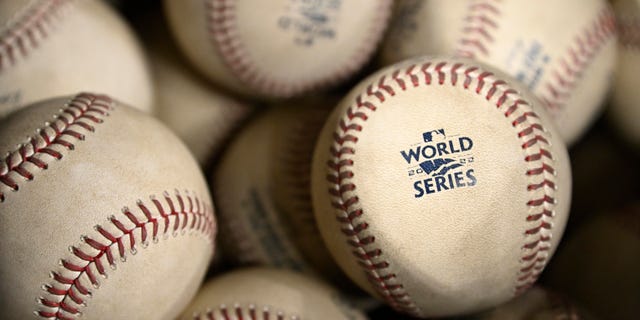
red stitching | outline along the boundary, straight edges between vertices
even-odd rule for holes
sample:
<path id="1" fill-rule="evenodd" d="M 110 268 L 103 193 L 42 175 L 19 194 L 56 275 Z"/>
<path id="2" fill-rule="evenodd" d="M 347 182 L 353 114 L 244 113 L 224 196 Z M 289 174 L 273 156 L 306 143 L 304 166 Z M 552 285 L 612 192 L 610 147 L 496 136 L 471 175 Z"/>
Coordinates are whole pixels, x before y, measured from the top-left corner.
<path id="1" fill-rule="evenodd" d="M 518 294 L 535 282 L 547 259 L 551 236 L 546 234 L 552 227 L 550 220 L 554 215 L 555 170 L 552 163 L 553 158 L 549 148 L 548 134 L 527 102 L 520 98 L 517 92 L 509 87 L 507 82 L 495 78 L 493 74 L 462 63 L 441 62 L 434 64 L 410 65 L 390 72 L 372 83 L 346 110 L 334 135 L 334 142 L 329 151 L 333 158 L 326 163 L 330 172 L 325 178 L 330 184 L 328 191 L 332 198 L 332 206 L 337 209 L 336 220 L 342 224 L 341 231 L 347 238 L 347 242 L 353 249 L 352 253 L 376 292 L 397 310 L 417 316 L 422 315 L 419 307 L 414 303 L 396 274 L 390 271 L 391 262 L 386 260 L 383 249 L 376 246 L 375 236 L 370 234 L 366 214 L 359 205 L 359 197 L 352 192 L 358 188 L 351 180 L 354 176 L 352 155 L 356 153 L 357 136 L 362 130 L 371 113 L 375 111 L 391 96 L 414 87 L 432 85 L 432 80 L 437 79 L 438 85 L 444 85 L 448 78 L 451 85 L 470 90 L 495 104 L 515 130 L 517 138 L 522 141 L 521 148 L 526 154 L 524 160 L 530 167 L 525 174 L 531 182 L 526 186 L 531 199 L 525 205 L 535 213 L 526 216 L 526 222 L 533 225 L 522 234 L 526 240 L 522 248 L 524 252 L 520 260 L 523 267 L 519 270 L 513 294 Z M 476 87 L 471 86 L 474 79 L 478 82 Z M 387 89 L 375 91 L 375 87 Z"/>
<path id="2" fill-rule="evenodd" d="M 559 59 L 558 64 L 555 69 L 551 71 L 552 78 L 545 83 L 543 88 L 545 92 L 541 94 L 541 98 L 551 110 L 556 110 L 564 107 L 567 101 L 571 96 L 573 90 L 582 78 L 584 72 L 594 58 L 608 42 L 613 40 L 616 33 L 616 23 L 613 11 L 607 6 L 601 10 L 601 11 L 591 25 L 586 28 L 575 38 L 573 43 L 567 50 L 563 58 Z"/>
<path id="3" fill-rule="evenodd" d="M 264 306 L 258 309 L 255 305 L 251 304 L 247 306 L 243 306 L 238 303 L 236 303 L 230 308 L 223 304 L 216 308 L 208 308 L 207 311 L 193 314 L 193 320 L 220 320 L 245 319 L 244 316 L 248 314 L 247 320 L 300 320 L 299 316 L 295 315 L 286 315 L 281 311 L 272 311 L 270 306 Z"/>
<path id="4" fill-rule="evenodd" d="M 34 169 L 47 170 L 52 159 L 59 160 L 63 158 L 63 150 L 74 151 L 76 141 L 81 141 L 85 139 L 85 133 L 95 131 L 95 125 L 102 123 L 104 118 L 109 116 L 109 111 L 113 109 L 112 100 L 106 96 L 83 93 L 78 95 L 68 102 L 51 123 L 46 123 L 45 127 L 38 129 L 36 135 L 31 137 L 27 142 L 20 145 L 17 150 L 9 153 L 0 162 L 0 203 L 4 202 L 7 196 L 6 189 L 13 191 L 19 191 L 20 180 L 34 180 Z"/>
<path id="5" fill-rule="evenodd" d="M 126 261 L 126 251 L 136 255 L 138 243 L 142 248 L 149 246 L 149 240 L 155 242 L 159 241 L 159 236 L 166 236 L 171 232 L 176 236 L 178 232 L 194 231 L 206 235 L 209 241 L 213 244 L 215 233 L 215 224 L 210 205 L 187 192 L 183 195 L 176 191 L 173 199 L 166 191 L 162 197 L 163 203 L 154 197 L 150 197 L 155 209 L 144 204 L 141 200 L 137 201 L 138 214 L 137 218 L 128 207 L 123 207 L 121 217 L 111 216 L 106 224 L 94 226 L 99 237 L 82 236 L 82 243 L 69 248 L 72 256 L 60 261 L 64 270 L 51 272 L 51 282 L 42 286 L 46 296 L 38 298 L 41 308 L 33 313 L 44 318 L 73 319 L 80 314 L 80 309 L 85 306 L 93 291 L 100 287 L 98 276 L 106 277 L 105 263 L 115 270 L 117 257 L 123 262 Z M 157 225 L 164 225 L 162 232 L 158 230 Z M 151 211 L 157 212 L 157 216 L 152 216 Z M 148 227 L 153 227 L 149 235 Z"/>
<path id="6" fill-rule="evenodd" d="M 464 18 L 465 24 L 462 31 L 463 35 L 459 41 L 458 46 L 455 52 L 455 56 L 470 58 L 475 58 L 479 55 L 487 56 L 489 52 L 488 48 L 494 41 L 492 34 L 499 26 L 497 22 L 501 14 L 498 6 L 502 0 L 485 0 L 483 1 L 474 1 L 469 6 L 467 16 Z"/>
<path id="7" fill-rule="evenodd" d="M 56 20 L 60 18 L 63 7 L 71 2 L 70 0 L 53 0 L 49 1 L 40 1 L 21 16 L 0 35 L 0 72 L 12 65 L 16 64 L 19 57 L 26 57 L 29 53 L 30 49 L 38 47 L 42 41 L 48 37 L 48 30 Z"/>
<path id="8" fill-rule="evenodd" d="M 543 87 L 545 91 L 541 96 L 543 101 L 553 110 L 563 107 L 566 102 L 571 96 L 572 91 L 581 79 L 586 68 L 604 45 L 613 38 L 616 32 L 614 14 L 607 5 L 599 14 L 596 21 L 575 38 L 574 42 L 568 49 L 564 58 L 560 58 L 556 69 L 551 71 L 551 80 L 547 81 Z M 471 58 L 476 58 L 481 55 L 488 56 L 489 52 L 488 48 L 494 41 L 492 34 L 499 26 L 497 22 L 501 13 L 498 7 L 500 0 L 480 0 L 472 3 L 469 7 L 463 30 L 463 36 L 460 40 L 456 52 L 456 56 Z M 631 27 L 626 29 L 629 43 L 639 43 L 640 34 Z"/>
<path id="9" fill-rule="evenodd" d="M 235 13 L 235 1 L 229 0 L 205 0 L 209 36 L 215 47 L 225 63 L 242 82 L 261 94 L 284 98 L 289 97 L 305 92 L 330 86 L 344 80 L 360 69 L 368 60 L 373 53 L 381 37 L 389 15 L 390 2 L 388 0 L 380 1 L 375 20 L 379 23 L 373 23 L 366 37 L 345 65 L 340 66 L 332 73 L 322 78 L 316 79 L 310 78 L 298 81 L 299 83 L 283 82 L 260 70 L 253 59 L 242 41 L 238 37 L 237 23 Z"/>
<path id="10" fill-rule="evenodd" d="M 288 221 L 295 225 L 289 226 L 295 230 L 292 234 L 300 234 L 305 233 L 319 235 L 318 227 L 314 217 L 311 199 L 311 185 L 310 176 L 314 144 L 310 143 L 316 140 L 330 111 L 325 108 L 311 109 L 303 114 L 295 114 L 292 118 L 292 123 L 282 132 L 285 142 L 277 152 L 278 157 L 276 166 L 275 185 L 283 191 L 275 195 L 275 204 L 278 210 L 285 211 L 295 216 L 294 221 Z M 302 260 L 298 262 L 306 268 L 313 268 L 317 266 L 309 265 L 306 248 L 296 245 L 296 249 L 299 253 Z M 324 255 L 328 256 L 329 252 L 324 248 L 320 248 Z M 331 268 L 339 268 L 336 264 Z"/>

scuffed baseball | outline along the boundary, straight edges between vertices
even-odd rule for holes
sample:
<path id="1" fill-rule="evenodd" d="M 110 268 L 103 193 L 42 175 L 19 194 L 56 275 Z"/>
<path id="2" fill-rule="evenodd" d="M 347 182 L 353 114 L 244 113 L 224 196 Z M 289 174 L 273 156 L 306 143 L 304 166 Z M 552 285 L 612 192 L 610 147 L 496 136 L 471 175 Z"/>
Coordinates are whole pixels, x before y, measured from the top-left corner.
<path id="1" fill-rule="evenodd" d="M 421 57 L 388 67 L 365 79 L 344 98 L 327 121 L 315 149 L 312 170 L 312 197 L 315 216 L 325 243 L 340 266 L 359 286 L 401 312 L 420 317 L 448 316 L 475 312 L 500 304 L 525 291 L 533 284 L 553 253 L 562 235 L 568 215 L 571 190 L 571 174 L 565 146 L 539 100 L 513 79 L 495 69 L 470 60 Z"/>
<path id="2" fill-rule="evenodd" d="M 246 125 L 231 142 L 225 151 L 213 175 L 214 194 L 220 222 L 221 245 L 230 260 L 240 265 L 266 265 L 322 274 L 326 279 L 338 278 L 340 272 L 324 245 L 316 226 L 310 199 L 310 167 L 315 142 L 325 120 L 337 99 L 320 99 L 313 102 L 305 101 L 271 108 Z"/>
<path id="3" fill-rule="evenodd" d="M 255 1 L 243 0 L 217 0 L 199 1 L 165 0 L 164 5 L 173 33 L 184 52 L 195 66 L 212 81 L 231 90 L 251 96 L 271 98 L 284 98 L 300 95 L 310 91 L 336 85 L 354 74 L 367 62 L 374 51 L 386 27 L 391 5 L 391 0 L 334 0 L 312 1 L 288 0 Z"/>
<path id="4" fill-rule="evenodd" d="M 216 226 L 207 185 L 195 161 L 177 137 L 155 119 L 103 95 L 84 93 L 75 96 L 51 99 L 34 104 L 11 114 L 0 123 L 0 251 L 4 255 L 0 267 L 0 308 L 5 319 L 51 318 L 60 319 L 174 319 L 194 295 L 206 271 L 212 254 Z"/>
<path id="5" fill-rule="evenodd" d="M 98 91 L 113 95 L 132 106 L 148 112 L 152 109 L 153 92 L 149 72 L 140 47 L 131 30 L 109 5 L 97 0 L 78 1 L 72 0 L 34 0 L 30 1 L 12 0 L 2 0 L 0 4 L 0 118 L 21 106 L 25 106 L 40 100 L 58 96 L 74 94 L 79 91 Z"/>
<path id="6" fill-rule="evenodd" d="M 455 54 L 460 57 L 473 58 L 501 69 L 520 81 L 538 96 L 545 104 L 548 111 L 553 117 L 564 141 L 570 145 L 579 139 L 599 114 L 613 75 L 616 53 L 615 18 L 609 4 L 604 0 L 552 0 L 532 1 L 522 0 L 502 1 L 480 0 L 453 1 L 447 0 L 400 0 L 387 37 L 382 47 L 381 60 L 386 65 L 412 57 L 427 54 Z"/>
<path id="7" fill-rule="evenodd" d="M 180 319 L 216 319 L 220 318 L 268 320 L 275 319 L 290 320 L 307 319 L 311 320 L 330 319 L 359 320 L 366 319 L 365 315 L 350 306 L 336 290 L 313 278 L 290 271 L 262 268 L 250 268 L 231 272 L 209 281 L 204 285 L 196 297 L 183 313 Z"/>
<path id="8" fill-rule="evenodd" d="M 615 2 L 615 9 L 618 19 L 619 35 L 619 39 L 616 76 L 612 96 L 612 101 L 609 111 L 610 118 L 615 126 L 636 149 L 640 150 L 640 90 L 638 90 L 637 85 L 640 80 L 640 1 L 634 0 L 619 0 Z"/>

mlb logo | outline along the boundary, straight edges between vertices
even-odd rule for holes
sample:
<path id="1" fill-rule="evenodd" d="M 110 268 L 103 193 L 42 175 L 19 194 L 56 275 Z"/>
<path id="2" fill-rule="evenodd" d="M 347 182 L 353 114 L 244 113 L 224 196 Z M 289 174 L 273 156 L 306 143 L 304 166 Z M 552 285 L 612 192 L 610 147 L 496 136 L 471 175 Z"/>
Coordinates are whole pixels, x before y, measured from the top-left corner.
<path id="1" fill-rule="evenodd" d="M 444 129 L 437 129 L 439 130 L 435 130 L 424 132 L 423 134 L 423 138 L 424 142 L 432 142 L 436 135 L 441 135 L 442 137 L 441 136 L 442 139 L 446 138 L 445 131 Z"/>

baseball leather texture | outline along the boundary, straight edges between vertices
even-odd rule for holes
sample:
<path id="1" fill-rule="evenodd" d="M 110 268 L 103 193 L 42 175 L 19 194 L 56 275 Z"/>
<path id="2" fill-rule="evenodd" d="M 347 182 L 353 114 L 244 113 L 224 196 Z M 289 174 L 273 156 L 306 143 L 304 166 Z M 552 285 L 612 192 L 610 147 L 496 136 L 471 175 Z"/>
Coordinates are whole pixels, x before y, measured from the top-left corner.
<path id="1" fill-rule="evenodd" d="M 470 60 L 421 57 L 388 67 L 365 79 L 344 98 L 327 122 L 317 143 L 312 168 L 312 200 L 320 231 L 329 249 L 342 269 L 361 287 L 401 312 L 423 317 L 465 314 L 495 306 L 523 292 L 533 284 L 553 253 L 561 237 L 568 215 L 571 190 L 571 177 L 568 157 L 563 143 L 538 100 L 515 80 L 495 69 Z"/>
<path id="2" fill-rule="evenodd" d="M 275 0 L 265 1 L 235 0 L 164 0 L 165 11 L 175 36 L 183 51 L 199 70 L 218 84 L 240 93 L 263 97 L 290 97 L 336 84 L 357 72 L 370 59 L 386 27 L 391 5 L 391 0 L 309 1 Z"/>
<path id="3" fill-rule="evenodd" d="M 616 57 L 615 16 L 606 0 L 543 0 L 539 1 L 513 0 L 506 1 L 484 0 L 451 1 L 447 0 L 400 0 L 396 12 L 396 16 L 381 51 L 382 62 L 388 64 L 419 55 L 447 54 L 476 59 L 499 68 L 522 82 L 542 100 L 553 117 L 563 139 L 568 145 L 578 140 L 598 115 L 611 82 Z"/>
<path id="4" fill-rule="evenodd" d="M 135 36 L 122 19 L 104 1 L 92 0 L 81 1 L 73 0 L 2 0 L 0 4 L 0 118 L 18 108 L 40 100 L 63 95 L 69 95 L 81 91 L 98 91 L 113 95 L 130 105 L 145 111 L 151 111 L 153 94 L 150 76 L 143 54 Z"/>
<path id="5" fill-rule="evenodd" d="M 267 265 L 321 274 L 327 279 L 336 278 L 340 272 L 322 242 L 313 215 L 310 199 L 310 167 L 315 141 L 329 112 L 329 106 L 314 108 L 298 104 L 273 107 L 249 123 L 229 145 L 215 171 L 213 178 L 215 189 L 214 195 L 220 221 L 221 243 L 230 259 L 242 265 Z"/>
<path id="6" fill-rule="evenodd" d="M 186 309 L 180 319 L 193 319 L 197 320 L 212 319 L 297 320 L 305 319 L 312 320 L 333 319 L 338 320 L 363 320 L 367 318 L 363 314 L 350 306 L 336 290 L 316 279 L 291 271 L 263 268 L 249 268 L 228 273 L 205 283 L 196 297 Z"/>
<path id="7" fill-rule="evenodd" d="M 70 97 L 56 98 L 37 103 L 13 113 L 0 124 L 0 206 L 0 251 L 4 255 L 0 267 L 0 308 L 5 319 L 79 319 L 174 319 L 194 295 L 206 271 L 213 252 L 213 240 L 216 230 L 211 201 L 205 181 L 195 161 L 177 137 L 156 120 L 107 96 L 85 93 Z"/>
<path id="8" fill-rule="evenodd" d="M 168 29 L 158 21 L 145 21 L 141 27 L 148 53 L 155 93 L 156 106 L 154 114 L 180 137 L 195 157 L 201 167 L 207 167 L 216 159 L 221 148 L 231 134 L 250 114 L 252 109 L 247 102 L 226 95 L 203 78 L 187 65 L 177 48 L 171 43 L 167 43 Z"/>

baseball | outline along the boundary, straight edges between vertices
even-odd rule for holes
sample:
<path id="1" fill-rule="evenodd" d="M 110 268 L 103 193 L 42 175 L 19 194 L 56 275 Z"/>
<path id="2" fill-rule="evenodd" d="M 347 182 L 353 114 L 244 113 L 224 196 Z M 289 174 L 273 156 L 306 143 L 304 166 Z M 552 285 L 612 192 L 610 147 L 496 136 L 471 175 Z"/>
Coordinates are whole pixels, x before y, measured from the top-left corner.
<path id="1" fill-rule="evenodd" d="M 0 308 L 5 318 L 12 319 L 49 318 L 62 319 L 174 319 L 195 294 L 211 258 L 216 227 L 207 186 L 195 161 L 178 139 L 155 119 L 102 95 L 83 93 L 72 97 L 55 98 L 34 104 L 11 114 L 0 123 L 0 199 L 0 251 L 4 255 L 0 267 Z"/>
<path id="2" fill-rule="evenodd" d="M 152 88 L 150 76 L 140 47 L 132 32 L 121 18 L 103 1 L 43 0 L 36 1 L 4 0 L 0 2 L 0 118 L 18 108 L 40 100 L 58 96 L 75 94 L 80 91 L 99 91 L 119 97 L 124 102 L 145 111 L 150 111 L 152 106 Z"/>
<path id="3" fill-rule="evenodd" d="M 155 115 L 183 140 L 198 162 L 201 167 L 208 167 L 218 155 L 223 144 L 229 137 L 251 113 L 252 109 L 248 103 L 225 95 L 207 81 L 198 75 L 185 64 L 176 48 L 171 44 L 166 44 L 166 29 L 150 23 L 144 26 L 146 43 L 156 96 Z"/>
<path id="4" fill-rule="evenodd" d="M 232 141 L 222 156 L 213 176 L 214 198 L 218 210 L 221 246 L 230 259 L 241 265 L 267 265 L 321 274 L 328 279 L 337 278 L 340 272 L 324 245 L 317 228 L 313 215 L 310 198 L 310 167 L 315 141 L 329 112 L 328 105 L 321 107 L 321 103 L 300 103 L 275 107 L 262 114 L 247 125 Z"/>
<path id="5" fill-rule="evenodd" d="M 636 148 L 640 149 L 640 108 L 640 93 L 637 87 L 637 79 L 640 72 L 640 1 L 634 0 L 618 0 L 615 4 L 615 8 L 618 19 L 619 33 L 619 42 L 616 78 L 612 96 L 612 101 L 609 112 L 611 119 L 616 127 Z"/>
<path id="6" fill-rule="evenodd" d="M 365 79 L 346 96 L 330 116 L 317 142 L 312 165 L 312 197 L 315 216 L 323 239 L 338 264 L 359 286 L 401 312 L 420 317 L 436 317 L 470 313 L 498 305 L 523 292 L 533 284 L 555 250 L 565 227 L 570 203 L 571 179 L 568 157 L 563 143 L 539 101 L 515 80 L 492 68 L 471 60 L 421 57 L 385 68 Z"/>
<path id="7" fill-rule="evenodd" d="M 173 33 L 184 52 L 199 70 L 216 83 L 234 91 L 254 96 L 278 98 L 290 97 L 337 84 L 357 72 L 369 59 L 376 47 L 386 26 L 392 1 L 388 0 L 331 0 L 313 1 L 291 0 L 254 1 L 242 0 L 216 0 L 200 1 L 164 0 L 165 8 Z"/>
<path id="8" fill-rule="evenodd" d="M 397 14 L 381 53 L 382 61 L 387 64 L 423 54 L 455 54 L 460 57 L 473 58 L 503 70 L 524 84 L 542 100 L 553 117 L 563 139 L 568 145 L 578 140 L 597 116 L 608 89 L 614 67 L 616 54 L 615 35 L 615 19 L 609 4 L 604 0 L 552 0 L 530 1 L 523 0 L 503 1 L 477 0 L 459 1 L 437 0 L 407 0 L 399 3 Z"/>
<path id="9" fill-rule="evenodd" d="M 312 319 L 359 320 L 366 319 L 365 315 L 351 307 L 337 291 L 318 280 L 289 271 L 261 268 L 251 268 L 228 273 L 205 283 L 196 297 L 182 315 L 180 319 L 245 319 L 268 320 L 272 319 L 285 320 Z"/>

